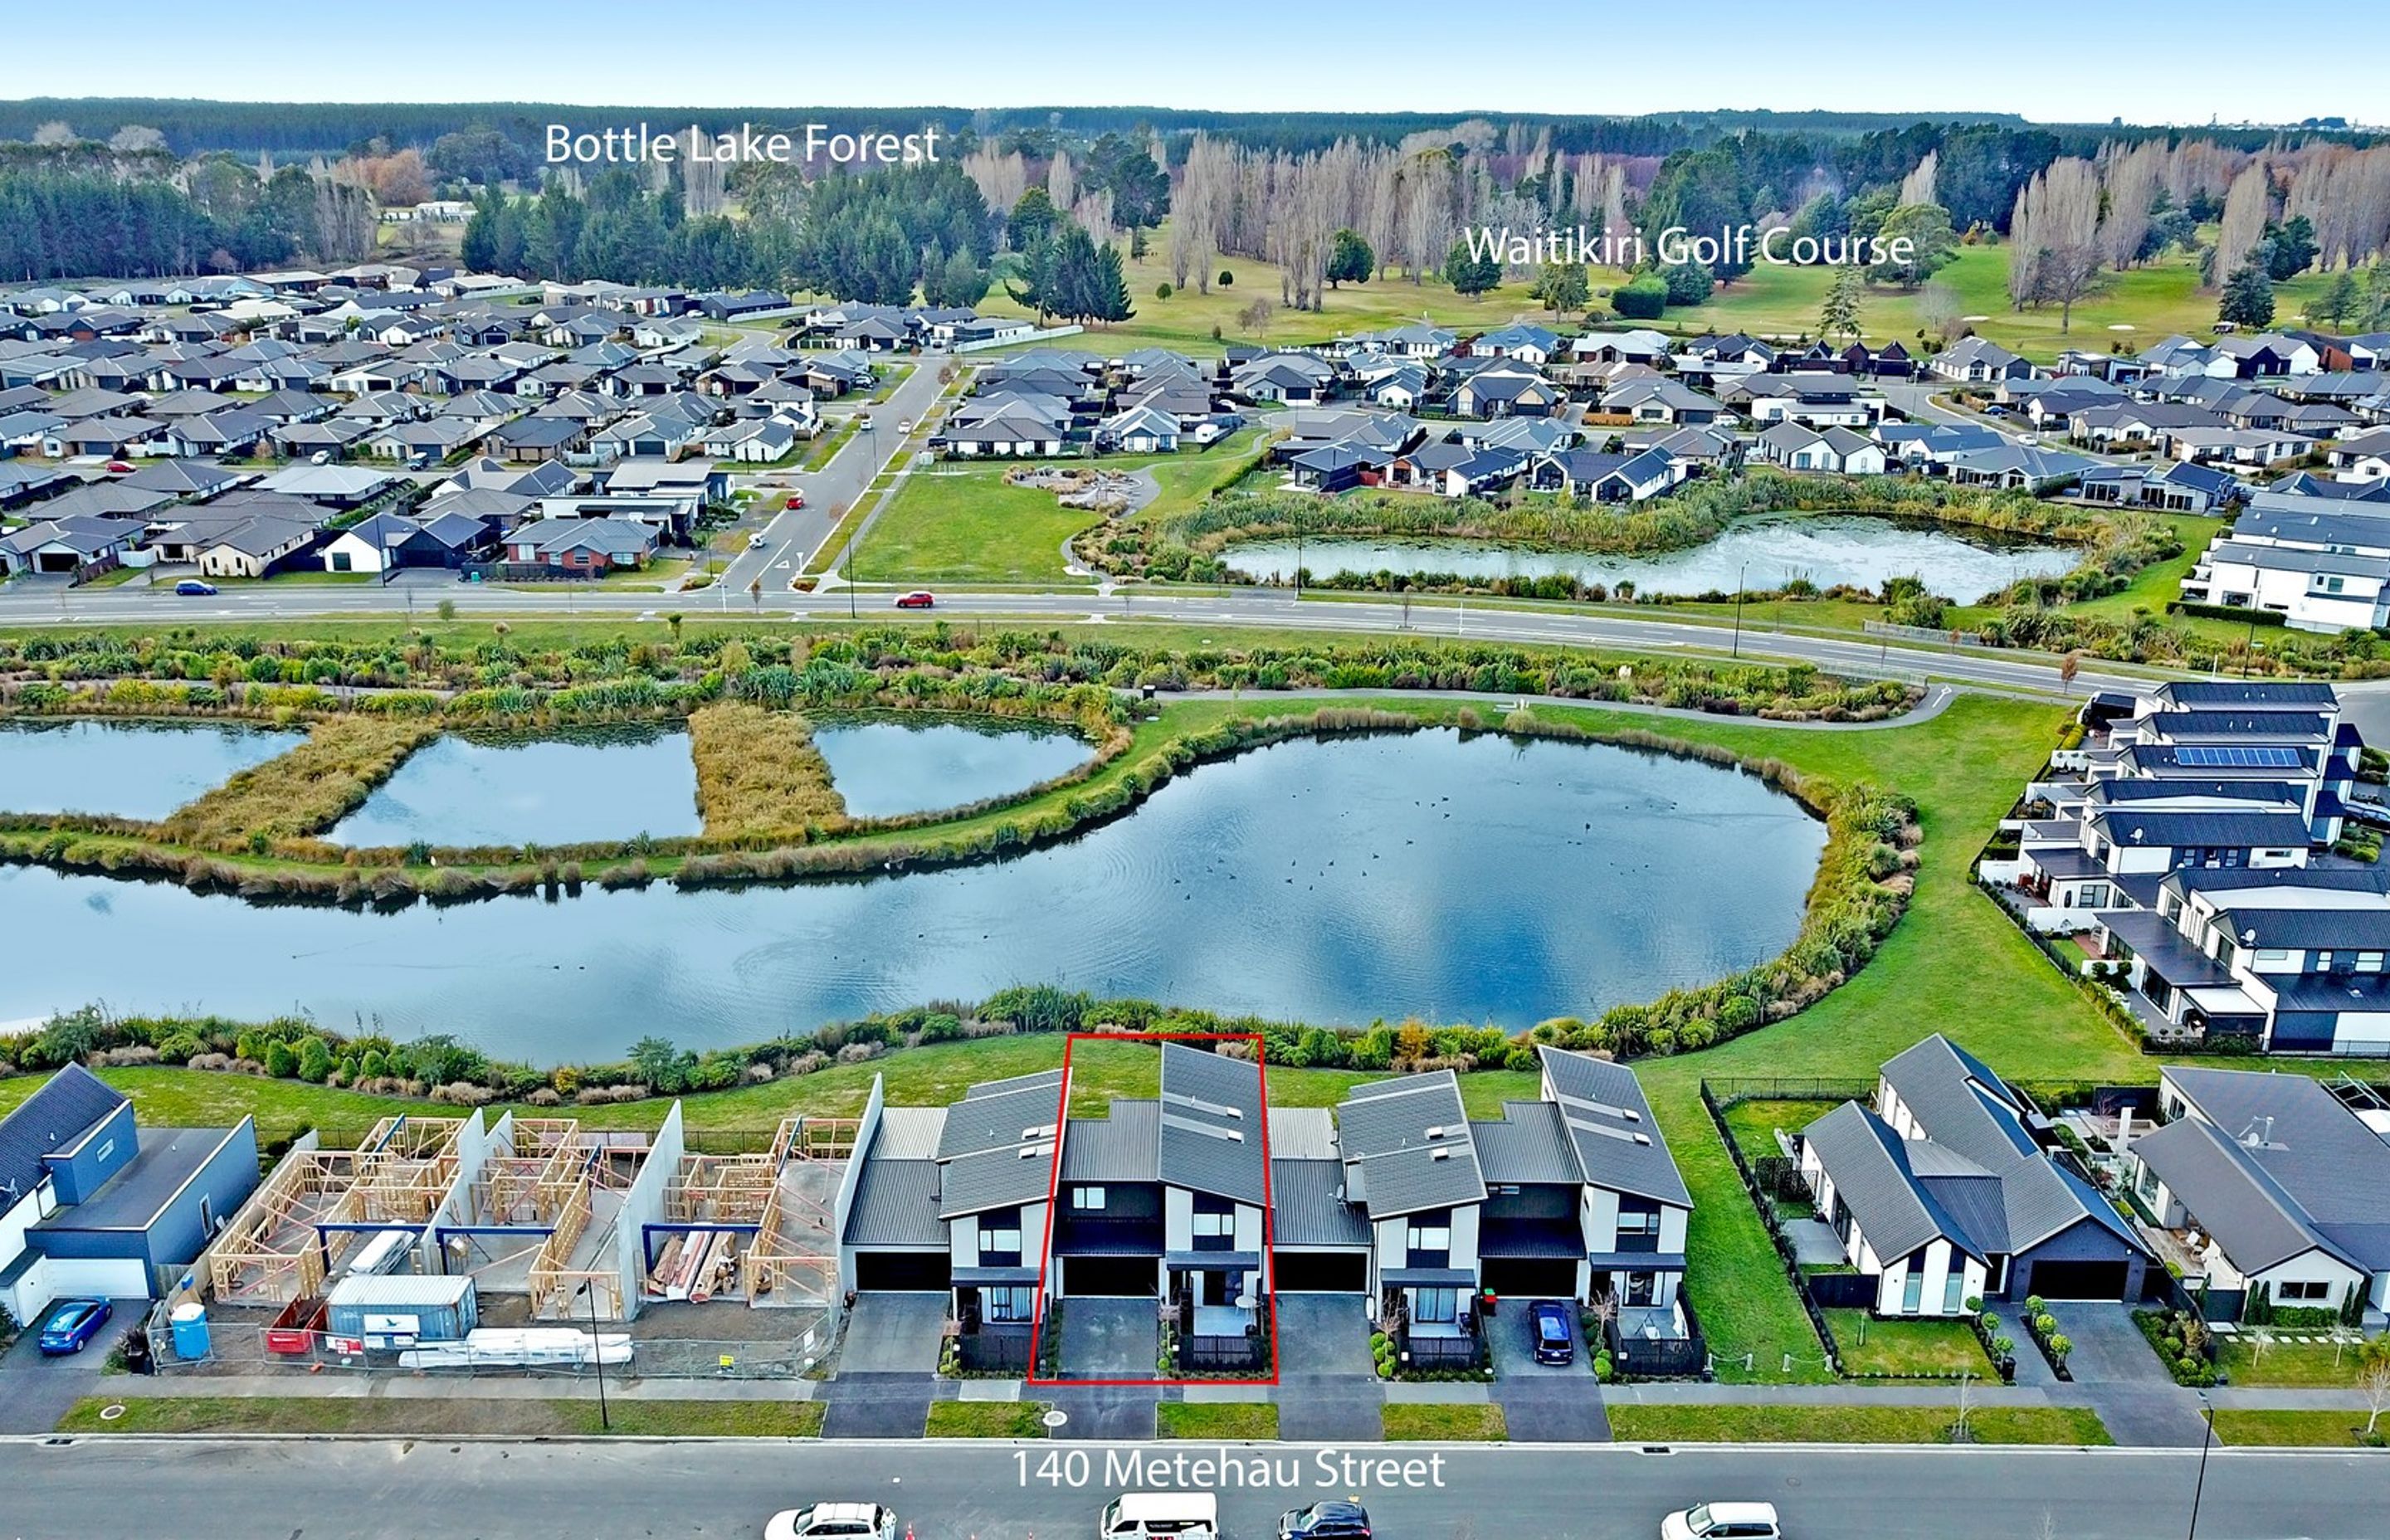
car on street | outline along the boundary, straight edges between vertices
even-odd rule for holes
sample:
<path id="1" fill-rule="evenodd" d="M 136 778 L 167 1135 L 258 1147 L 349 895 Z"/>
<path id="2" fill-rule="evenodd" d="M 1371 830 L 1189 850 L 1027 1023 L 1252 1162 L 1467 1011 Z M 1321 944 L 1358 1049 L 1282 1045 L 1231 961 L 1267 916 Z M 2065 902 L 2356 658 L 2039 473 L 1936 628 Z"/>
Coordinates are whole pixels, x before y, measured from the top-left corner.
<path id="1" fill-rule="evenodd" d="M 903 435 L 908 435 L 914 430 L 915 423 L 910 419 L 906 419 L 899 422 L 897 431 Z"/>
<path id="2" fill-rule="evenodd" d="M 762 549 L 765 545 L 766 540 L 764 533 L 758 532 L 751 534 L 747 542 L 747 548 L 751 550 Z"/>
<path id="3" fill-rule="evenodd" d="M 1527 1311 L 1527 1320 L 1534 1358 L 1537 1364 L 1563 1366 L 1574 1363 L 1574 1336 L 1569 1309 L 1561 1303 L 1548 1300 L 1534 1302 Z"/>
<path id="4" fill-rule="evenodd" d="M 895 1540 L 903 1534 L 893 1511 L 880 1504 L 860 1502 L 819 1503 L 781 1512 L 769 1519 L 765 1530 L 765 1540 Z"/>
<path id="5" fill-rule="evenodd" d="M 872 415 L 868 412 L 858 412 L 854 419 L 858 430 L 867 431 L 873 430 L 873 421 Z"/>
<path id="6" fill-rule="evenodd" d="M 935 603 L 934 596 L 928 591 L 914 591 L 898 597 L 894 601 L 894 607 L 901 609 L 932 609 Z"/>
<path id="7" fill-rule="evenodd" d="M 1372 1533 L 1367 1509 L 1358 1503 L 1341 1500 L 1319 1501 L 1306 1508 L 1288 1511 L 1279 1520 L 1279 1540 L 1368 1540 Z"/>
<path id="8" fill-rule="evenodd" d="M 1661 1540 L 1782 1540 L 1776 1509 L 1767 1502 L 1713 1502 L 1668 1515 L 1662 1521 Z"/>
<path id="9" fill-rule="evenodd" d="M 108 474 L 128 474 L 135 471 L 135 467 L 130 463 L 122 460 L 109 460 L 103 468 Z"/>
<path id="10" fill-rule="evenodd" d="M 173 591 L 179 597 L 209 597 L 217 595 L 219 591 L 214 584 L 195 579 L 182 579 L 175 584 Z"/>
<path id="11" fill-rule="evenodd" d="M 111 1304 L 102 1299 L 71 1299 L 58 1303 L 43 1322 L 38 1347 L 44 1355 L 58 1356 L 82 1353 L 94 1341 L 113 1314 Z"/>
<path id="12" fill-rule="evenodd" d="M 791 511 L 803 509 L 805 506 L 804 494 L 801 491 L 790 493 L 784 505 L 785 508 Z"/>

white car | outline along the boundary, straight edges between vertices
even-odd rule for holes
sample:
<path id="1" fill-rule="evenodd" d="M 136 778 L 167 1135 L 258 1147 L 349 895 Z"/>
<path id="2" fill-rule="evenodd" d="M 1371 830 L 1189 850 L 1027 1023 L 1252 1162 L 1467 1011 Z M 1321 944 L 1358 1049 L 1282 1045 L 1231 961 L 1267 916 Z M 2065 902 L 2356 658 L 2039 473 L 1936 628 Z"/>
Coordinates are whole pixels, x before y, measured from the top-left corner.
<path id="1" fill-rule="evenodd" d="M 898 430 L 899 434 L 908 435 L 914 430 L 915 425 L 911 419 L 899 421 Z"/>
<path id="2" fill-rule="evenodd" d="M 1663 1520 L 1660 1533 L 1663 1540 L 1782 1540 L 1777 1512 L 1771 1504 L 1764 1502 L 1713 1502 L 1668 1515 Z"/>
<path id="3" fill-rule="evenodd" d="M 877 1503 L 820 1503 L 775 1514 L 765 1526 L 765 1540 L 898 1540 L 902 1533 L 893 1511 Z"/>
<path id="4" fill-rule="evenodd" d="M 751 533 L 746 547 L 751 550 L 762 549 L 766 544 L 766 539 L 764 533 Z"/>

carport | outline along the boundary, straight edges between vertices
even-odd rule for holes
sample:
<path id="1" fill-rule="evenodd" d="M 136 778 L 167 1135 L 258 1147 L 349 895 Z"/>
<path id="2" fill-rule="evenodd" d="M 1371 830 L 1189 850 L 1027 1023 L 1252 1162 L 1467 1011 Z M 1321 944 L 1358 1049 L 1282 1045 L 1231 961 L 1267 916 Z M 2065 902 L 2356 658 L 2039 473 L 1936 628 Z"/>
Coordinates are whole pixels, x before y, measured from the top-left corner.
<path id="1" fill-rule="evenodd" d="M 1367 1251 L 1289 1251 L 1282 1249 L 1273 1251 L 1274 1270 L 1273 1286 L 1276 1293 L 1326 1293 L 1361 1295 L 1367 1292 L 1368 1258 Z"/>
<path id="2" fill-rule="evenodd" d="M 1061 1291 L 1066 1295 L 1086 1297 L 1136 1297 L 1157 1301 L 1160 1297 L 1159 1257 L 1150 1256 L 1076 1256 L 1056 1259 L 1061 1267 Z"/>
<path id="3" fill-rule="evenodd" d="M 1576 1295 L 1579 1262 L 1573 1257 L 1488 1256 L 1481 1260 L 1482 1287 L 1504 1298 L 1550 1298 L 1572 1301 Z"/>

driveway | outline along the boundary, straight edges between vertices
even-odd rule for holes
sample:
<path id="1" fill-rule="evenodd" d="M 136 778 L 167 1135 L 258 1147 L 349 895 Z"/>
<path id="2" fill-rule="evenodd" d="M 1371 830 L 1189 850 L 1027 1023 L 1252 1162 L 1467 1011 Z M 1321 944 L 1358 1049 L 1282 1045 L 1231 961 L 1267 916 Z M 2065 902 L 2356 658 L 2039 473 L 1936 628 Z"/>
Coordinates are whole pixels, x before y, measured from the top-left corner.
<path id="1" fill-rule="evenodd" d="M 1301 1294 L 1279 1296 L 1276 1302 L 1278 1351 L 1281 1379 L 1325 1376 L 1373 1376 L 1368 1340 L 1370 1328 L 1358 1295 Z"/>
<path id="2" fill-rule="evenodd" d="M 1507 1299 L 1497 1312 L 1484 1322 L 1497 1381 L 1526 1379 L 1570 1379 L 1589 1380 L 1590 1370 L 1582 1334 L 1574 1318 L 1575 1307 L 1569 1306 L 1571 1340 L 1575 1351 L 1573 1363 L 1565 1366 L 1542 1365 L 1534 1359 L 1527 1307 L 1533 1301 Z"/>
<path id="3" fill-rule="evenodd" d="M 936 1373 L 946 1307 L 945 1295 L 926 1293 L 862 1293 L 847 1315 L 844 1340 L 838 1362 L 839 1375 L 908 1373 L 930 1375 Z"/>
<path id="4" fill-rule="evenodd" d="M 1156 1303 L 1148 1298 L 1069 1297 L 1062 1305 L 1059 1373 L 1062 1378 L 1079 1380 L 1124 1379 L 1149 1380 L 1158 1378 L 1159 1326 Z"/>
<path id="5" fill-rule="evenodd" d="M 2074 1345 L 2067 1366 L 2075 1382 L 2086 1385 L 2120 1384 L 2176 1388 L 2174 1380 L 2132 1318 L 2128 1307 L 2113 1302 L 2049 1302 L 2046 1307 Z M 2035 1352 L 2019 1324 L 2012 1334 L 2019 1338 L 2019 1358 Z"/>
<path id="6" fill-rule="evenodd" d="M 89 1348 L 78 1355 L 45 1358 L 38 1349 L 39 1326 L 48 1314 L 46 1308 L 0 1359 L 0 1432 L 48 1432 L 81 1398 L 102 1393 L 107 1388 L 103 1367 L 112 1347 L 148 1312 L 149 1301 L 115 1300 L 113 1315 Z"/>
<path id="7" fill-rule="evenodd" d="M 1573 1363 L 1565 1366 L 1545 1365 L 1535 1361 L 1526 1308 L 1527 1301 L 1509 1302 L 1485 1323 L 1497 1378 L 1489 1395 L 1503 1410 L 1511 1440 L 1522 1443 L 1607 1442 L 1612 1436 L 1598 1381 L 1592 1378 L 1588 1353 L 1571 1307 L 1571 1336 L 1576 1351 Z"/>

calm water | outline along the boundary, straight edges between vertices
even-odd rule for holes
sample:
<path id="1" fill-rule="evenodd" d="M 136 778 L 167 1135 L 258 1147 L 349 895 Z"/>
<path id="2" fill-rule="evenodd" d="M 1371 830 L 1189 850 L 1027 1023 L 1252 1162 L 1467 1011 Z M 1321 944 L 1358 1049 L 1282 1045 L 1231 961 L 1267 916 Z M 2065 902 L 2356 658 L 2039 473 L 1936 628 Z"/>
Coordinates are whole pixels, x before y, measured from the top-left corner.
<path id="1" fill-rule="evenodd" d="M 1408 1014 L 1522 1027 L 1552 1013 L 1587 1014 L 1717 977 L 1777 953 L 1793 937 L 1825 832 L 1792 802 L 1741 773 L 1620 749 L 1428 734 L 1287 743 L 1196 769 L 1164 786 L 1135 814 L 1011 861 L 859 881 L 743 890 L 598 892 L 553 903 L 521 898 L 380 915 L 302 906 L 262 908 L 230 897 L 27 867 L 0 868 L 0 933 L 11 937 L 11 966 L 0 971 L 0 1020 L 32 1018 L 103 995 L 116 1010 L 198 1007 L 249 1018 L 301 1007 L 332 1025 L 377 1020 L 398 1035 L 451 1030 L 501 1054 L 543 1061 L 607 1058 L 650 1032 L 695 1046 L 749 1042 L 883 1007 L 1040 982 L 1235 1011 L 1345 1023 Z"/>
<path id="2" fill-rule="evenodd" d="M 447 846 L 549 844 L 625 838 L 644 832 L 660 837 L 700 833 L 694 765 L 686 731 L 610 728 L 563 732 L 536 738 L 441 737 L 416 752 L 358 810 L 334 828 L 328 838 L 357 846 L 405 845 L 418 840 Z"/>
<path id="3" fill-rule="evenodd" d="M 1092 757 L 1093 747 L 1072 734 L 990 722 L 873 720 L 817 725 L 814 737 L 851 816 L 893 816 L 955 807 L 1018 792 L 1068 772 Z"/>
<path id="4" fill-rule="evenodd" d="M 1844 584 L 1873 590 L 1890 577 L 1922 574 L 1930 591 L 1970 603 L 2024 578 L 2062 574 L 2079 559 L 2071 548 L 2024 542 L 1997 541 L 1934 527 L 1865 516 L 1759 516 L 1737 520 L 1717 539 L 1700 546 L 1646 557 L 1532 552 L 1466 541 L 1405 542 L 1325 539 L 1304 542 L 1301 561 L 1316 577 L 1343 572 L 1454 572 L 1475 578 L 1574 575 L 1612 586 L 1631 580 L 1641 592 L 1682 595 L 1735 591 L 1739 573 L 1748 590 L 1774 589 L 1802 576 L 1822 588 Z M 1230 567 L 1264 580 L 1291 581 L 1297 563 L 1296 543 L 1274 540 L 1237 545 L 1227 554 Z"/>
<path id="5" fill-rule="evenodd" d="M 78 720 L 0 722 L 0 808 L 19 813 L 67 813 L 144 819 L 162 817 L 233 775 L 283 753 L 304 740 L 304 734 L 233 725 Z"/>

